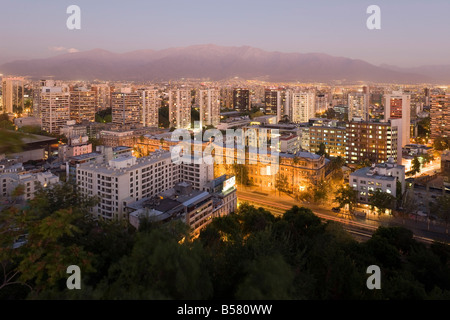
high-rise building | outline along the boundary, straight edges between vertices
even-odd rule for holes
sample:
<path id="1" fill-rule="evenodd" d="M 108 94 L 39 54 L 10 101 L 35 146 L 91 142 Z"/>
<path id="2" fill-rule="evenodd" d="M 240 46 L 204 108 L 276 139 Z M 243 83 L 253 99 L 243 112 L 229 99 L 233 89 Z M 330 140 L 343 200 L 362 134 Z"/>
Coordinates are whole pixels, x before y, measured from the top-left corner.
<path id="1" fill-rule="evenodd" d="M 318 93 L 315 98 L 315 108 L 314 113 L 323 113 L 328 109 L 329 103 L 329 97 L 328 93 Z"/>
<path id="2" fill-rule="evenodd" d="M 351 121 L 355 118 L 360 118 L 364 121 L 369 121 L 369 94 L 360 92 L 353 92 L 348 94 L 348 120 Z"/>
<path id="3" fill-rule="evenodd" d="M 127 205 L 140 199 L 152 197 L 163 191 L 172 188 L 179 181 L 180 173 L 180 166 L 173 164 L 170 151 L 162 153 L 155 153 L 148 157 L 136 159 L 135 157 L 121 157 L 111 160 L 106 164 L 96 164 L 88 163 L 77 166 L 76 177 L 77 185 L 81 193 L 88 196 L 97 196 L 101 199 L 99 203 L 91 209 L 92 214 L 96 217 L 107 219 L 127 219 L 125 209 Z"/>
<path id="4" fill-rule="evenodd" d="M 111 88 L 109 85 L 105 84 L 98 84 L 96 85 L 91 87 L 91 90 L 95 92 L 96 106 L 96 111 L 98 111 L 106 109 L 111 107 Z"/>
<path id="5" fill-rule="evenodd" d="M 159 109 L 161 101 L 160 102 L 158 90 L 152 89 L 150 90 L 140 90 L 139 92 L 141 96 L 142 102 L 141 101 L 142 107 L 142 123 L 144 127 L 159 127 Z"/>
<path id="6" fill-rule="evenodd" d="M 24 78 L 20 77 L 2 77 L 2 94 L 3 108 L 3 112 L 8 113 L 20 113 L 23 111 L 24 103 Z"/>
<path id="7" fill-rule="evenodd" d="M 200 118 L 201 127 L 206 126 L 212 126 L 216 127 L 220 122 L 220 101 L 219 90 L 210 88 L 211 89 L 203 89 L 199 91 Z"/>
<path id="8" fill-rule="evenodd" d="M 191 126 L 191 89 L 173 89 L 169 91 L 169 117 L 170 127 L 173 127 L 177 129 L 182 129 L 180 128 L 189 129 Z"/>
<path id="9" fill-rule="evenodd" d="M 345 158 L 346 134 L 346 127 L 330 126 L 331 127 L 323 126 L 311 126 L 309 129 L 309 151 L 314 154 L 320 150 L 320 145 L 324 144 L 326 153 L 332 157 L 339 157 Z"/>
<path id="10" fill-rule="evenodd" d="M 346 124 L 346 160 L 348 164 L 352 164 L 354 165 L 367 159 L 374 163 L 382 163 L 391 158 L 398 162 L 401 154 L 401 146 L 398 142 L 398 129 L 400 120 L 390 120 L 387 122 L 375 122 L 353 121 Z"/>
<path id="11" fill-rule="evenodd" d="M 441 94 L 439 95 L 432 95 L 430 99 L 431 104 L 430 113 L 430 120 L 431 138 L 434 139 L 438 137 L 450 137 L 450 94 Z"/>
<path id="12" fill-rule="evenodd" d="M 289 103 L 290 103 L 289 99 L 290 95 L 289 96 L 289 91 L 286 90 L 269 88 L 270 89 L 265 89 L 265 109 L 267 113 L 276 114 L 277 116 L 277 122 L 283 119 L 285 115 L 288 115 Z"/>
<path id="13" fill-rule="evenodd" d="M 230 109 L 233 107 L 233 89 L 230 87 L 224 87 L 220 89 L 220 92 L 221 106 L 225 108 Z"/>
<path id="14" fill-rule="evenodd" d="M 251 109 L 250 94 L 250 90 L 241 88 L 237 88 L 233 90 L 233 108 L 237 111 L 243 112 L 247 111 Z"/>
<path id="15" fill-rule="evenodd" d="M 308 122 L 310 118 L 314 118 L 315 114 L 315 94 L 307 92 L 293 92 L 292 95 L 290 107 L 290 118 L 292 122 L 301 123 Z"/>
<path id="16" fill-rule="evenodd" d="M 96 96 L 94 91 L 83 89 L 79 89 L 77 90 L 72 90 L 70 93 L 70 119 L 80 123 L 83 121 L 95 122 L 96 104 Z"/>
<path id="17" fill-rule="evenodd" d="M 410 95 L 405 94 L 400 91 L 390 93 L 385 95 L 384 112 L 384 120 L 385 122 L 391 119 L 401 119 L 401 125 L 398 132 L 400 140 L 402 147 L 410 143 L 410 125 L 411 111 L 410 102 L 411 98 Z"/>
<path id="18" fill-rule="evenodd" d="M 129 125 L 137 125 L 141 123 L 142 119 L 141 97 L 138 92 L 131 92 L 131 90 L 123 90 L 120 92 L 114 92 L 112 95 L 112 123 L 115 124 L 124 126 Z"/>
<path id="19" fill-rule="evenodd" d="M 40 97 L 40 114 L 42 125 L 42 129 L 50 133 L 60 133 L 60 128 L 64 126 L 70 119 L 70 92 L 63 92 L 62 87 L 42 87 Z"/>

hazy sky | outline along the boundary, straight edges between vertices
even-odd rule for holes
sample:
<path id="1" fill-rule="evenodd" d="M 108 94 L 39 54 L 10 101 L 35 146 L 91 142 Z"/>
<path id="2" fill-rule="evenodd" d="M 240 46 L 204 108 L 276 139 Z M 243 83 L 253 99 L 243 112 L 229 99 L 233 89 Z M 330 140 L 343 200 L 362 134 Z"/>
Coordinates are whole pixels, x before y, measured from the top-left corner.
<path id="1" fill-rule="evenodd" d="M 99 48 L 121 53 L 140 49 L 163 49 L 172 47 L 211 43 L 219 45 L 234 46 L 248 45 L 270 51 L 293 52 L 323 52 L 331 55 L 362 59 L 377 65 L 384 63 L 407 67 L 428 64 L 450 64 L 450 0 L 417 1 L 413 0 L 368 1 L 362 0 L 316 0 L 312 1 L 294 0 L 132 0 L 123 1 L 104 0 L 0 0 L 0 60 L 16 58 L 38 58 L 56 55 L 70 49 L 82 51 Z M 381 30 L 370 30 L 366 28 L 367 7 L 374 4 L 381 8 Z M 81 30 L 67 30 L 66 21 L 69 16 L 66 12 L 67 6 L 77 4 L 81 9 Z"/>

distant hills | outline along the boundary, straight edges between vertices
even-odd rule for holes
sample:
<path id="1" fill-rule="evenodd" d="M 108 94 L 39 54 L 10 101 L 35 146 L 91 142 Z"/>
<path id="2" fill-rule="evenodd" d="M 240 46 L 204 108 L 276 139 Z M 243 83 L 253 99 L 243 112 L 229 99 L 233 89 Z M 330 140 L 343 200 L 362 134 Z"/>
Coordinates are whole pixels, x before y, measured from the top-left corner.
<path id="1" fill-rule="evenodd" d="M 160 50 L 141 50 L 120 54 L 98 49 L 82 52 L 64 54 L 45 59 L 19 60 L 0 65 L 0 73 L 26 76 L 36 79 L 52 77 L 63 80 L 95 80 L 150 81 L 186 78 L 208 78 L 212 80 L 221 80 L 235 77 L 273 81 L 327 82 L 336 80 L 351 82 L 361 81 L 376 82 L 418 83 L 425 82 L 450 82 L 450 66 L 429 66 L 407 69 L 386 65 L 376 66 L 361 60 L 332 56 L 320 53 L 292 53 L 270 52 L 248 46 L 236 47 L 227 47 L 208 44 Z"/>

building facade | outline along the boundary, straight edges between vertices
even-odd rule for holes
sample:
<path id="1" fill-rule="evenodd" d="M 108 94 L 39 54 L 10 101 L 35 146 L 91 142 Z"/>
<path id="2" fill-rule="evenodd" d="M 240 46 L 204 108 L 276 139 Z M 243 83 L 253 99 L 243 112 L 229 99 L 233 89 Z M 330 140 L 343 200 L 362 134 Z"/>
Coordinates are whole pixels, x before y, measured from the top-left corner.
<path id="1" fill-rule="evenodd" d="M 199 95 L 200 117 L 200 127 L 209 126 L 217 127 L 220 122 L 220 92 L 218 89 L 214 89 L 210 88 L 211 89 L 205 89 L 199 90 Z"/>
<path id="2" fill-rule="evenodd" d="M 347 164 L 355 165 L 367 159 L 374 163 L 382 163 L 392 158 L 396 161 L 401 160 L 401 145 L 399 150 L 398 135 L 398 125 L 395 124 L 396 121 L 382 122 L 379 123 L 375 122 L 351 121 L 346 126 L 346 140 L 345 155 Z"/>
<path id="3" fill-rule="evenodd" d="M 40 100 L 39 104 L 41 121 L 42 125 L 42 129 L 50 133 L 54 133 L 59 134 L 61 127 L 65 126 L 70 119 L 70 92 L 63 92 L 62 87 L 43 87 L 40 96 Z"/>
<path id="4" fill-rule="evenodd" d="M 450 137 L 450 94 L 443 94 L 439 95 L 431 95 L 430 122 L 431 138 L 434 139 L 438 137 Z"/>
<path id="5" fill-rule="evenodd" d="M 170 127 L 178 129 L 189 129 L 191 126 L 191 105 L 192 101 L 191 94 L 191 90 L 183 88 L 184 89 L 175 89 L 169 90 L 169 117 Z"/>
<path id="6" fill-rule="evenodd" d="M 86 90 L 74 90 L 70 92 L 70 119 L 74 120 L 78 123 L 84 121 L 95 122 L 96 106 L 96 96 L 94 91 Z"/>
<path id="7" fill-rule="evenodd" d="M 396 163 L 394 159 L 390 159 L 387 162 L 360 169 L 350 174 L 349 181 L 351 187 L 358 192 L 358 203 L 368 204 L 370 202 L 370 198 L 377 189 L 392 195 L 393 197 L 397 197 L 397 182 L 401 183 L 401 193 L 405 192 L 406 185 L 405 180 L 405 167 Z"/>

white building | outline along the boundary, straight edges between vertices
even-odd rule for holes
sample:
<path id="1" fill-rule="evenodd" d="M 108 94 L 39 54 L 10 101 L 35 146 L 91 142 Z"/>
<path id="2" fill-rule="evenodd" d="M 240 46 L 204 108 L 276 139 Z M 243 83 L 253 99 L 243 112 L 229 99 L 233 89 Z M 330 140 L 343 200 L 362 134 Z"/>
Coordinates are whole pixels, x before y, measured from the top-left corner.
<path id="1" fill-rule="evenodd" d="M 289 153 L 294 154 L 300 151 L 301 151 L 301 141 L 299 136 L 292 134 L 290 135 L 285 135 L 280 137 L 280 152 L 285 153 Z"/>
<path id="2" fill-rule="evenodd" d="M 161 150 L 153 153 L 147 157 L 137 158 L 130 156 L 119 157 L 111 160 L 107 163 L 89 163 L 77 165 L 76 176 L 77 185 L 82 193 L 87 196 L 99 196 L 100 202 L 91 209 L 94 216 L 106 219 L 126 219 L 126 206 L 142 199 L 152 197 L 166 190 L 174 187 L 176 183 L 183 181 L 191 183 L 194 190 L 204 190 L 208 182 L 213 179 L 213 164 L 202 163 L 198 164 L 194 162 L 190 164 L 178 163 L 176 159 L 172 159 L 171 152 Z"/>
<path id="3" fill-rule="evenodd" d="M 39 103 L 41 121 L 42 125 L 42 129 L 50 133 L 60 133 L 60 128 L 66 125 L 67 121 L 70 120 L 70 92 L 63 92 L 62 87 L 43 87 L 40 94 Z"/>
<path id="4" fill-rule="evenodd" d="M 348 120 L 351 121 L 355 118 L 360 118 L 364 121 L 369 121 L 369 95 L 361 92 L 357 92 L 353 93 L 348 93 Z"/>
<path id="5" fill-rule="evenodd" d="M 207 126 L 212 126 L 217 127 L 220 122 L 220 93 L 218 89 L 214 89 L 210 88 L 211 89 L 205 89 L 199 90 L 200 119 L 200 127 Z"/>
<path id="6" fill-rule="evenodd" d="M 109 219 L 126 219 L 125 208 L 128 204 L 143 198 L 148 198 L 174 186 L 179 180 L 180 174 L 180 168 L 172 163 L 170 152 L 156 152 L 150 156 L 138 159 L 134 157 L 122 157 L 110 160 L 107 164 L 97 164 L 91 163 L 79 165 L 76 170 L 76 177 L 77 185 L 82 194 L 93 197 L 95 196 L 99 197 L 100 201 L 95 207 L 91 208 L 93 215 L 100 218 Z"/>
<path id="7" fill-rule="evenodd" d="M 404 94 L 400 91 L 395 91 L 390 94 L 386 94 L 384 97 L 385 102 L 384 109 L 384 120 L 385 122 L 392 119 L 401 119 L 401 124 L 398 131 L 399 133 L 399 140 L 401 143 L 400 147 L 404 147 L 406 145 L 410 143 L 410 129 L 411 107 L 410 105 L 411 97 L 410 95 Z"/>
<path id="8" fill-rule="evenodd" d="M 159 115 L 158 111 L 161 103 L 159 96 L 158 90 L 153 89 L 151 90 L 145 90 L 139 91 L 141 96 L 142 102 L 142 123 L 144 127 L 159 127 Z"/>
<path id="9" fill-rule="evenodd" d="M 360 169 L 350 174 L 349 181 L 351 187 L 358 192 L 358 202 L 366 204 L 369 203 L 371 194 L 378 189 L 390 194 L 395 197 L 397 196 L 397 181 L 401 182 L 402 189 L 402 193 L 405 192 L 405 167 L 396 163 L 391 157 L 387 162 Z"/>
<path id="10" fill-rule="evenodd" d="M 15 189 L 20 186 L 23 186 L 23 195 L 20 196 L 20 200 L 24 201 L 33 199 L 37 190 L 40 184 L 44 188 L 48 186 L 59 182 L 59 178 L 50 172 L 14 172 L 12 173 L 8 173 L 0 174 L 1 196 L 13 201 L 12 194 Z"/>
<path id="11" fill-rule="evenodd" d="M 169 91 L 169 116 L 170 126 L 179 129 L 189 129 L 191 126 L 191 91 L 188 89 L 174 89 Z"/>
<path id="12" fill-rule="evenodd" d="M 308 122 L 310 118 L 314 118 L 315 114 L 315 93 L 294 92 L 291 97 L 290 112 L 290 117 L 291 121 L 295 123 L 299 123 Z"/>

